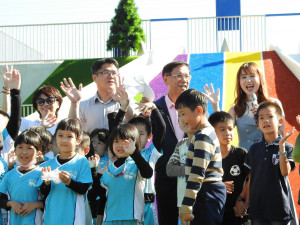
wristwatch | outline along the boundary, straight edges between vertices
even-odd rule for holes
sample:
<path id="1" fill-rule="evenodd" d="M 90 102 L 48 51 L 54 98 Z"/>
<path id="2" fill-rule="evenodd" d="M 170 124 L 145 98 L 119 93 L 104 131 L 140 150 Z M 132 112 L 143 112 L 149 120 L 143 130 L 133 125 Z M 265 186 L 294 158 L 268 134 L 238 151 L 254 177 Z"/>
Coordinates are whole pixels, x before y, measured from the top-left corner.
<path id="1" fill-rule="evenodd" d="M 241 201 L 245 202 L 246 200 L 244 197 L 240 196 L 238 196 L 237 201 Z"/>

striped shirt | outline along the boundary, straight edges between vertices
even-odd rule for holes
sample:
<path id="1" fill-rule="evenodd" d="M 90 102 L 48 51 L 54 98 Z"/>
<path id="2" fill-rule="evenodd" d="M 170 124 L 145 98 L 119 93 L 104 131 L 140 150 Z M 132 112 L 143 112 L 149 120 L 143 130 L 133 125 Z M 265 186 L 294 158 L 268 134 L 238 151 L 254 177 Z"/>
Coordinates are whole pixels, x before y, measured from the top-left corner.
<path id="1" fill-rule="evenodd" d="M 192 213 L 193 206 L 195 202 L 198 193 L 200 189 L 203 182 L 207 182 L 222 181 L 223 170 L 222 167 L 222 158 L 218 140 L 215 132 L 213 127 L 207 126 L 200 130 L 195 133 L 191 141 L 187 154 L 185 172 L 187 183 L 185 194 L 182 204 L 181 211 L 183 213 Z"/>

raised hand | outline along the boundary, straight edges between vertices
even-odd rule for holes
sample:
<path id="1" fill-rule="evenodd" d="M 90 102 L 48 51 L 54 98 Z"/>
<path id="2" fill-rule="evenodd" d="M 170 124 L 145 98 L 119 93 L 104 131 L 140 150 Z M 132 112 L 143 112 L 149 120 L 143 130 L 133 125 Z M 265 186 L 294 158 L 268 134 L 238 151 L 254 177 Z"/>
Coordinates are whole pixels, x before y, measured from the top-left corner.
<path id="1" fill-rule="evenodd" d="M 156 105 L 152 102 L 146 102 L 144 103 L 136 103 L 137 106 L 136 109 L 143 113 L 147 115 L 150 115 L 151 114 L 151 110 L 155 109 L 156 107 Z"/>
<path id="2" fill-rule="evenodd" d="M 135 152 L 135 143 L 131 138 L 128 140 L 124 140 L 123 143 L 123 147 L 124 151 L 130 155 L 133 154 L 134 150 Z"/>
<path id="3" fill-rule="evenodd" d="M 12 65 L 10 68 L 6 65 L 7 66 L 3 66 L 3 73 L 1 73 L 3 79 L 4 87 L 10 90 L 11 89 L 15 89 L 19 90 L 21 86 L 21 75 L 19 71 L 20 70 L 14 70 Z"/>
<path id="4" fill-rule="evenodd" d="M 292 130 L 283 137 L 281 139 L 279 142 L 279 146 L 283 146 L 284 144 L 287 140 L 295 131 L 296 130 L 294 126 L 292 129 Z"/>
<path id="5" fill-rule="evenodd" d="M 91 168 L 96 168 L 98 166 L 100 158 L 99 155 L 96 154 L 88 158 L 89 163 Z"/>
<path id="6" fill-rule="evenodd" d="M 118 76 L 114 79 L 116 79 L 116 89 L 114 91 L 110 89 L 108 90 L 110 94 L 112 99 L 117 102 L 119 102 L 121 106 L 128 106 L 129 104 L 128 94 L 124 86 L 123 85 L 122 78 L 119 76 Z"/>
<path id="7" fill-rule="evenodd" d="M 60 86 L 61 89 L 66 95 L 72 103 L 76 103 L 80 101 L 82 97 L 81 91 L 82 89 L 82 85 L 80 82 L 79 87 L 78 89 L 77 89 L 73 82 L 71 78 L 68 78 L 68 82 L 64 77 L 63 82 L 60 82 L 61 85 Z"/>
<path id="8" fill-rule="evenodd" d="M 48 113 L 50 114 L 48 114 L 43 118 L 42 119 L 41 126 L 43 126 L 45 128 L 49 128 L 54 126 L 57 120 L 56 115 L 54 114 Z"/>
<path id="9" fill-rule="evenodd" d="M 46 167 L 42 168 L 44 167 L 41 168 L 42 176 L 42 180 L 44 180 L 44 182 L 47 186 L 48 185 L 52 182 L 48 179 L 48 176 L 47 176 L 49 172 L 50 174 L 51 170 L 50 166 Z"/>
<path id="10" fill-rule="evenodd" d="M 202 92 L 206 97 L 208 100 L 212 105 L 214 109 L 214 110 L 214 111 L 218 111 L 216 110 L 219 106 L 220 98 L 220 91 L 219 87 L 217 90 L 217 94 L 216 95 L 212 82 L 210 85 L 210 89 L 209 87 L 206 83 L 204 87 L 205 93 Z"/>

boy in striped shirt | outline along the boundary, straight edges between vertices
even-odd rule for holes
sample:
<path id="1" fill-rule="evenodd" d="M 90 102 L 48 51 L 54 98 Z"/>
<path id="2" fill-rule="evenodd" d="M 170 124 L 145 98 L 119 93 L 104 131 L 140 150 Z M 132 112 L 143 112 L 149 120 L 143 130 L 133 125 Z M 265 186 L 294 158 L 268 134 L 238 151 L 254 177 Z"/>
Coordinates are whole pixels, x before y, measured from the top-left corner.
<path id="1" fill-rule="evenodd" d="M 213 127 L 209 123 L 206 117 L 207 107 L 207 101 L 205 96 L 200 92 L 194 89 L 190 89 L 183 92 L 178 98 L 175 104 L 179 119 L 183 121 L 184 125 L 189 132 L 195 132 L 187 153 L 185 173 L 187 184 L 184 198 L 182 203 L 180 217 L 183 221 L 183 225 L 185 225 L 185 221 L 191 221 L 190 225 L 216 225 L 221 224 L 223 215 L 224 207 L 226 199 L 226 188 L 222 180 L 223 171 L 222 166 L 222 158 L 219 145 L 219 142 Z"/>

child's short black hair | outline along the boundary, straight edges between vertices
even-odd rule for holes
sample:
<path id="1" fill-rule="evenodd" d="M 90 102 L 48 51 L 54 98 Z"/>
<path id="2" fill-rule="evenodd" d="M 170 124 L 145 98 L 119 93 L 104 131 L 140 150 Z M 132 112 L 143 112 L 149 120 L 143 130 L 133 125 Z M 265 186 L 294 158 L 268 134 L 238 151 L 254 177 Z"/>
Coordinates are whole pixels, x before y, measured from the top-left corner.
<path id="1" fill-rule="evenodd" d="M 90 137 L 88 133 L 84 131 L 83 130 L 81 137 L 81 141 L 79 145 L 77 146 L 81 146 L 81 147 L 85 145 L 88 145 L 89 147 L 90 143 Z"/>
<path id="2" fill-rule="evenodd" d="M 80 122 L 76 119 L 67 118 L 62 120 L 58 123 L 54 136 L 55 137 L 56 137 L 57 131 L 60 130 L 66 130 L 71 131 L 75 133 L 76 139 L 80 139 L 82 134 L 82 130 Z"/>
<path id="3" fill-rule="evenodd" d="M 219 123 L 222 122 L 229 122 L 229 121 L 233 123 L 234 125 L 234 120 L 230 114 L 226 112 L 222 111 L 217 111 L 219 112 L 215 112 L 209 116 L 208 120 L 210 124 L 214 127 Z"/>
<path id="4" fill-rule="evenodd" d="M 24 143 L 25 144 L 33 145 L 36 149 L 37 151 L 41 151 L 42 149 L 42 140 L 38 133 L 35 132 L 31 130 L 25 130 L 17 137 L 14 143 L 14 147 L 16 148 L 18 144 L 19 145 Z"/>
<path id="5" fill-rule="evenodd" d="M 30 130 L 35 132 L 39 134 L 42 140 L 42 153 L 45 154 L 50 150 L 49 147 L 49 146 L 52 142 L 52 134 L 47 130 L 43 127 L 41 126 L 33 126 L 29 128 L 26 130 Z"/>
<path id="6" fill-rule="evenodd" d="M 255 115 L 254 116 L 256 121 L 258 122 L 258 119 L 260 110 L 270 107 L 273 107 L 275 110 L 275 112 L 279 119 L 283 118 L 283 112 L 281 108 L 278 104 L 278 103 L 270 101 L 265 101 L 261 103 L 260 103 L 257 110 Z"/>
<path id="7" fill-rule="evenodd" d="M 137 129 L 134 125 L 128 123 L 126 124 L 122 124 L 113 129 L 109 139 L 109 149 L 115 157 L 115 154 L 113 150 L 113 144 L 114 140 L 118 138 L 124 140 L 132 139 L 135 143 L 136 150 L 140 151 L 140 140 L 139 133 Z"/>
<path id="8" fill-rule="evenodd" d="M 133 118 L 127 123 L 129 123 L 133 125 L 140 125 L 144 126 L 147 133 L 147 137 L 148 136 L 152 133 L 152 127 L 150 122 L 149 119 L 143 116 L 138 116 Z"/>
<path id="9" fill-rule="evenodd" d="M 194 111 L 197 106 L 200 106 L 203 110 L 203 114 L 205 114 L 207 110 L 207 100 L 204 94 L 195 89 L 189 89 L 185 91 L 177 98 L 175 105 L 175 109 L 177 110 L 181 108 L 182 107 L 186 107 L 190 109 L 192 111 Z"/>
<path id="10" fill-rule="evenodd" d="M 98 140 L 106 144 L 108 144 L 109 132 L 109 130 L 104 128 L 100 129 L 97 128 L 95 129 L 91 132 L 89 136 L 91 140 L 94 136 L 97 136 Z"/>

